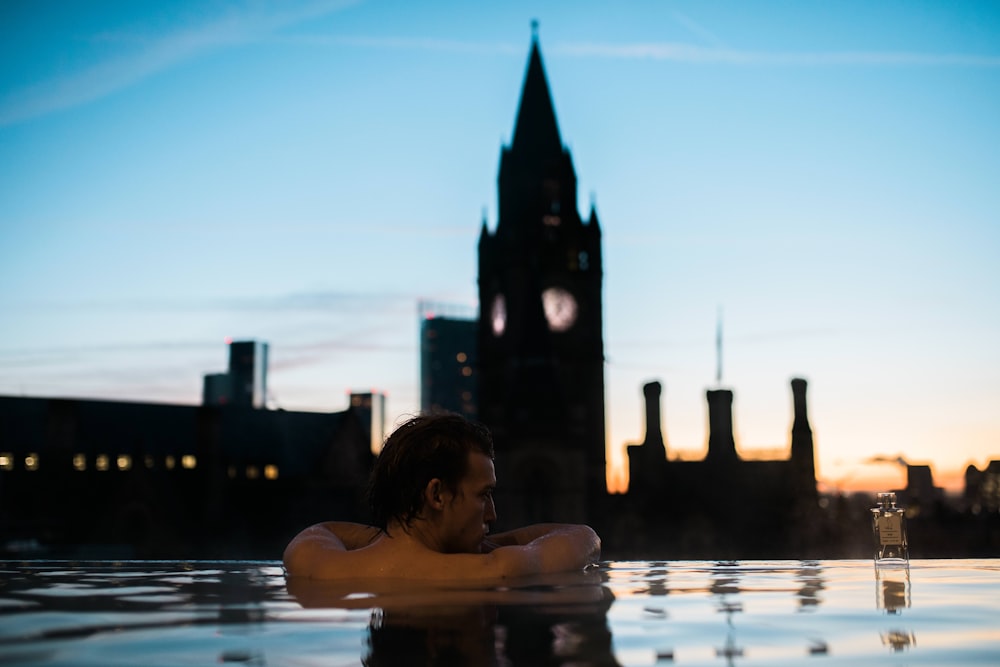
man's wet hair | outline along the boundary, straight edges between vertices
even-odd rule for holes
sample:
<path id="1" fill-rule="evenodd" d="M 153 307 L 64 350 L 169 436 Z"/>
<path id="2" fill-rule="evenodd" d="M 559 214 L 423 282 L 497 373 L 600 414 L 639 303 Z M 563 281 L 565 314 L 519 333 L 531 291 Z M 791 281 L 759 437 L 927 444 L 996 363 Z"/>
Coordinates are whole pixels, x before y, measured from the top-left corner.
<path id="1" fill-rule="evenodd" d="M 401 425 L 387 438 L 371 472 L 367 493 L 373 525 L 385 531 L 391 521 L 396 520 L 404 527 L 408 526 L 423 508 L 425 488 L 432 479 L 437 478 L 451 491 L 455 492 L 468 467 L 468 454 L 475 451 L 494 459 L 492 434 L 484 425 L 453 413 L 434 413 L 413 417 Z"/>

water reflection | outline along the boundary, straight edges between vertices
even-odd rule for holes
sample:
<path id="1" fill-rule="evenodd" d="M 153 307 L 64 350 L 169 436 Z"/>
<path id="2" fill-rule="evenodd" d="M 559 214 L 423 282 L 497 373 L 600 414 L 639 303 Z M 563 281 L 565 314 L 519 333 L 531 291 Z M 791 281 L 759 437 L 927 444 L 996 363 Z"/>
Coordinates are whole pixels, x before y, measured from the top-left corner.
<path id="1" fill-rule="evenodd" d="M 883 644 L 890 647 L 893 652 L 900 652 L 906 650 L 912 645 L 916 645 L 915 635 L 909 631 L 896 629 L 882 632 L 880 632 L 880 638 Z"/>
<path id="2" fill-rule="evenodd" d="M 822 569 L 816 561 L 803 561 L 796 574 L 796 580 L 802 585 L 796 594 L 799 599 L 800 611 L 807 611 L 814 610 L 821 602 L 819 594 L 826 587 L 822 575 Z"/>
<path id="3" fill-rule="evenodd" d="M 527 585 L 505 590 L 440 590 L 393 582 L 352 582 L 350 589 L 341 586 L 293 579 L 288 581 L 288 590 L 293 599 L 306 608 L 373 608 L 362 663 L 367 667 L 390 665 L 466 665 L 476 666 L 513 665 L 572 665 L 617 666 L 607 613 L 615 599 L 596 574 L 585 580 L 574 574 L 562 584 Z M 369 591 L 359 596 L 357 590 Z"/>
<path id="4" fill-rule="evenodd" d="M 910 587 L 910 571 L 908 565 L 888 566 L 880 565 L 875 567 L 876 579 L 876 607 L 891 615 L 898 614 L 903 609 L 911 606 Z"/>
<path id="5" fill-rule="evenodd" d="M 911 570 L 876 571 L 869 561 L 741 561 L 606 562 L 599 570 L 515 584 L 506 589 L 435 591 L 367 586 L 361 581 L 338 591 L 316 583 L 288 581 L 274 561 L 128 562 L 0 561 L 0 664 L 43 666 L 67 664 L 104 667 L 110 663 L 166 667 L 182 664 L 448 664 L 493 665 L 744 664 L 800 664 L 828 654 L 837 662 L 883 663 L 887 653 L 908 652 L 921 664 L 1000 664 L 1000 635 L 995 623 L 1000 597 L 1000 564 L 996 561 L 919 561 Z M 919 576 L 919 613 L 912 613 L 910 572 Z"/>
<path id="6" fill-rule="evenodd" d="M 902 610 L 911 606 L 910 570 L 907 562 L 889 564 L 877 563 L 875 569 L 876 593 L 876 607 L 891 616 L 899 615 Z M 893 628 L 879 633 L 882 644 L 889 647 L 894 652 L 901 652 L 916 644 L 915 634 L 911 630 Z"/>
<path id="7" fill-rule="evenodd" d="M 663 561 L 650 561 L 649 568 L 642 577 L 646 587 L 637 589 L 637 594 L 643 594 L 653 596 L 663 596 L 668 595 L 670 591 L 668 585 L 668 564 Z"/>
<path id="8" fill-rule="evenodd" d="M 735 658 L 744 656 L 744 648 L 738 645 L 736 641 L 736 632 L 732 616 L 743 611 L 742 601 L 734 599 L 740 592 L 740 571 L 738 562 L 724 561 L 716 564 L 711 573 L 710 593 L 717 598 L 718 610 L 726 615 L 726 638 L 723 646 L 716 648 L 715 653 L 717 657 L 726 658 L 726 665 L 733 665 Z"/>
<path id="9" fill-rule="evenodd" d="M 741 573 L 738 561 L 720 561 L 715 564 L 711 571 L 710 578 L 710 591 L 713 595 L 722 596 L 739 593 L 739 578 Z"/>

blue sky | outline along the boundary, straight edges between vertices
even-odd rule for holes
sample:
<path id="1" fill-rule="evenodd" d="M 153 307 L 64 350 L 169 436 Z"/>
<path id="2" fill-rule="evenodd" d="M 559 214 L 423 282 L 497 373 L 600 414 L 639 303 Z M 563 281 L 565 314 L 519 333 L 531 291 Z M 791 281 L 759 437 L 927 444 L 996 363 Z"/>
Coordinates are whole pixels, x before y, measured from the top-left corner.
<path id="1" fill-rule="evenodd" d="M 225 337 L 269 341 L 273 403 L 287 409 L 341 410 L 351 389 L 387 390 L 391 420 L 418 409 L 418 301 L 476 305 L 476 243 L 482 218 L 496 224 L 496 176 L 501 145 L 509 143 L 535 18 L 563 140 L 572 151 L 584 214 L 594 200 L 604 232 L 609 459 L 643 436 L 641 384 L 654 378 L 664 383 L 664 428 L 670 454 L 699 455 L 707 440 L 704 390 L 716 386 L 715 332 L 721 309 L 725 339 L 722 384 L 733 389 L 737 445 L 749 457 L 787 446 L 791 417 L 790 378 L 806 377 L 821 477 L 832 487 L 902 484 L 899 466 L 867 462 L 877 455 L 933 464 L 939 483 L 1000 453 L 1000 51 L 1000 4 L 993 2 L 656 2 L 508 3 L 301 2 L 4 3 L 0 16 L 0 393 L 198 403 L 203 373 L 225 370 Z"/>

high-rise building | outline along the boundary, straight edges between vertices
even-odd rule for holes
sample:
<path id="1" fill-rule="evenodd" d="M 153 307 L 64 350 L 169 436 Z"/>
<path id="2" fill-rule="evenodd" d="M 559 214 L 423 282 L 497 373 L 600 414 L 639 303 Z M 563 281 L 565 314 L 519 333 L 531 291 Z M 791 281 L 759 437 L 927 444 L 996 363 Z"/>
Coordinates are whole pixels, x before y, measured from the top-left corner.
<path id="1" fill-rule="evenodd" d="M 478 419 L 477 408 L 477 334 L 478 324 L 474 309 L 421 302 L 420 307 L 420 355 L 421 411 L 425 413 L 445 411 L 458 413 L 470 419 Z"/>
<path id="2" fill-rule="evenodd" d="M 207 405 L 233 405 L 261 409 L 266 408 L 267 392 L 267 384 L 268 344 L 256 341 L 229 342 L 229 362 L 228 372 L 206 374 L 203 378 L 203 395 L 202 404 Z"/>
<path id="3" fill-rule="evenodd" d="M 386 435 L 385 430 L 385 414 L 386 398 L 384 393 L 373 391 L 368 392 L 351 392 L 350 397 L 350 407 L 359 417 L 367 432 L 372 452 L 376 454 L 380 451 Z"/>
<path id="4" fill-rule="evenodd" d="M 268 343 L 256 341 L 232 341 L 229 347 L 229 373 L 232 393 L 231 404 L 261 409 L 266 407 L 268 350 Z"/>
<path id="5" fill-rule="evenodd" d="M 232 388 L 231 377 L 229 373 L 211 373 L 203 376 L 203 405 L 229 405 L 232 401 Z"/>

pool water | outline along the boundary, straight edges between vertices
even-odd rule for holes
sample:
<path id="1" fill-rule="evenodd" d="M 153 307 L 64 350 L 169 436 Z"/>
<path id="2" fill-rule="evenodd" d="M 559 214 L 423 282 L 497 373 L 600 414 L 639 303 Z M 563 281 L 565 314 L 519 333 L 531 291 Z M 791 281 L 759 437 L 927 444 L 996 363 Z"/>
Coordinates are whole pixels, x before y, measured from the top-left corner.
<path id="1" fill-rule="evenodd" d="M 611 561 L 581 572 L 514 582 L 503 588 L 432 589 L 392 582 L 358 582 L 348 587 L 289 581 L 277 561 L 124 561 L 120 562 L 0 561 L 0 665 L 373 665 L 1000 665 L 1000 560 L 917 560 L 905 568 L 876 569 L 870 561 Z"/>

